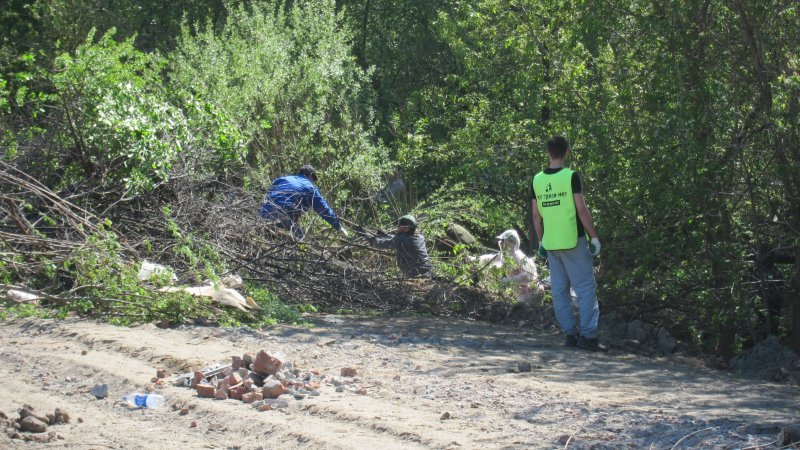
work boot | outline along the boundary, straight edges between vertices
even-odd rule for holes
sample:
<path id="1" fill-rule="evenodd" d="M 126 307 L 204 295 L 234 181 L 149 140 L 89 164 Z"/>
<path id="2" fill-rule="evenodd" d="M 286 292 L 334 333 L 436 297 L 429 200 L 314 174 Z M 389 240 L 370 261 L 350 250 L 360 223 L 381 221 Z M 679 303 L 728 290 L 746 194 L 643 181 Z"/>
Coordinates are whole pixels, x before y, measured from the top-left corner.
<path id="1" fill-rule="evenodd" d="M 578 348 L 595 352 L 606 352 L 609 350 L 604 345 L 600 343 L 598 338 L 586 338 L 580 335 L 577 340 L 577 346 Z"/>
<path id="2" fill-rule="evenodd" d="M 565 339 L 564 346 L 567 347 L 576 347 L 578 344 L 578 336 L 576 335 L 567 335 Z"/>

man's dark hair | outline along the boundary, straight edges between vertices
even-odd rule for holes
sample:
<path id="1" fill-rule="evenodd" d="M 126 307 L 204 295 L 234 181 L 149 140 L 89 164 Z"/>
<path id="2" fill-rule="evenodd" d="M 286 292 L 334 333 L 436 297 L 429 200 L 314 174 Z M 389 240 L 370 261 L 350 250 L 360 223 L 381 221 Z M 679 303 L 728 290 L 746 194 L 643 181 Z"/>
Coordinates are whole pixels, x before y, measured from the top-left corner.
<path id="1" fill-rule="evenodd" d="M 301 167 L 298 172 L 301 175 L 303 175 L 315 182 L 317 181 L 317 176 L 314 168 L 310 164 L 306 164 Z"/>
<path id="2" fill-rule="evenodd" d="M 569 147 L 567 140 L 563 136 L 557 135 L 548 140 L 546 145 L 548 154 L 555 159 L 560 159 L 564 157 Z"/>

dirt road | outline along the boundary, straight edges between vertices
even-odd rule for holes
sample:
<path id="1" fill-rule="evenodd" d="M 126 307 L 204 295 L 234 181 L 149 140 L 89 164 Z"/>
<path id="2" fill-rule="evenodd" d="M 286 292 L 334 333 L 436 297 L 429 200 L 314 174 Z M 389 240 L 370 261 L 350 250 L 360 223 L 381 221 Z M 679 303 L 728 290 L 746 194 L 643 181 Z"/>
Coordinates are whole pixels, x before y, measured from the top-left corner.
<path id="1" fill-rule="evenodd" d="M 279 326 L 266 331 L 188 327 L 163 330 L 151 325 L 129 328 L 84 321 L 15 320 L 0 325 L 0 411 L 15 419 L 17 409 L 26 403 L 45 413 L 57 407 L 70 413 L 71 423 L 49 427 L 59 435 L 49 443 L 26 443 L 2 433 L 1 448 L 310 448 L 388 449 L 441 448 L 672 448 L 707 448 L 780 447 L 776 439 L 782 425 L 798 422 L 800 387 L 747 380 L 666 359 L 652 359 L 617 351 L 599 355 L 562 347 L 559 336 L 526 332 L 513 327 L 448 319 L 394 318 L 365 319 L 326 316 L 313 318 L 314 327 Z M 337 376 L 342 366 L 358 369 L 358 383 L 366 387 L 366 395 L 336 391 L 332 385 L 323 384 L 320 396 L 294 401 L 284 410 L 260 412 L 238 401 L 199 399 L 191 389 L 168 385 L 158 390 L 168 399 L 166 407 L 154 410 L 132 410 L 117 400 L 124 394 L 144 389 L 161 366 L 175 373 L 230 360 L 230 356 L 259 349 L 284 352 L 299 367 Z M 109 398 L 98 400 L 88 392 L 98 382 L 109 386 Z M 530 364 L 532 371 L 517 371 L 520 365 Z M 180 406 L 189 408 L 188 415 L 179 415 Z"/>

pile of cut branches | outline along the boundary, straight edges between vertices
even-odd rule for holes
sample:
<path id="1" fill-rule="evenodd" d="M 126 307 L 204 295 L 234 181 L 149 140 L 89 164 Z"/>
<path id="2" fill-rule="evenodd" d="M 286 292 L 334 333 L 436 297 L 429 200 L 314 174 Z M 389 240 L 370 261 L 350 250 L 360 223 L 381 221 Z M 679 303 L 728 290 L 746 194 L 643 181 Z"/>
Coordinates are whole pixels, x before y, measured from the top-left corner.
<path id="1" fill-rule="evenodd" d="M 341 238 L 311 213 L 307 215 L 309 233 L 301 242 L 282 230 L 271 228 L 256 215 L 261 203 L 253 195 L 234 187 L 216 193 L 185 182 L 169 183 L 144 196 L 106 203 L 93 201 L 102 216 L 73 203 L 15 167 L 0 162 L 0 262 L 6 288 L 16 287 L 46 301 L 63 305 L 72 302 L 85 302 L 84 312 L 97 316 L 133 314 L 137 320 L 157 320 L 159 316 L 132 309 L 98 308 L 98 302 L 127 304 L 145 296 L 160 297 L 177 295 L 159 292 L 154 285 L 142 284 L 133 290 L 124 283 L 103 278 L 93 285 L 94 274 L 78 273 L 85 258 L 108 249 L 96 250 L 96 237 L 105 233 L 113 236 L 113 253 L 108 260 L 119 262 L 117 272 L 134 272 L 139 262 L 146 258 L 173 268 L 180 283 L 189 284 L 218 280 L 228 274 L 238 274 L 252 286 L 264 287 L 288 304 L 313 306 L 326 311 L 413 311 L 440 314 L 470 315 L 477 307 L 473 298 L 466 302 L 464 293 L 491 302 L 488 293 L 463 288 L 450 280 L 404 280 L 397 274 L 391 253 L 373 250 L 362 237 Z M 453 304 L 472 305 L 472 309 L 453 308 Z M 111 283 L 117 289 L 107 293 Z M 96 263 L 116 267 L 115 263 Z"/>

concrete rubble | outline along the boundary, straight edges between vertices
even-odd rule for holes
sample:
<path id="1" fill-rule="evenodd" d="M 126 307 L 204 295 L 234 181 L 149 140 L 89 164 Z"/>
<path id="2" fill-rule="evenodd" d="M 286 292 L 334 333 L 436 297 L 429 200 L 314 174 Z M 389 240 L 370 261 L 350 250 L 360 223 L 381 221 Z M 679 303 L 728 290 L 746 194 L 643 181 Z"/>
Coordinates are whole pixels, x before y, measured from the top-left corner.
<path id="1" fill-rule="evenodd" d="M 314 370 L 308 370 L 297 367 L 281 352 L 268 353 L 264 349 L 257 352 L 248 352 L 240 356 L 231 356 L 231 364 L 217 364 L 177 376 L 173 385 L 194 388 L 198 397 L 221 400 L 238 400 L 261 411 L 277 410 L 288 407 L 291 401 L 300 400 L 321 395 L 320 389 L 323 384 L 334 386 L 337 393 L 347 391 L 357 394 L 366 395 L 366 389 L 358 384 L 356 368 L 346 367 L 341 369 L 341 376 L 329 376 Z"/>

